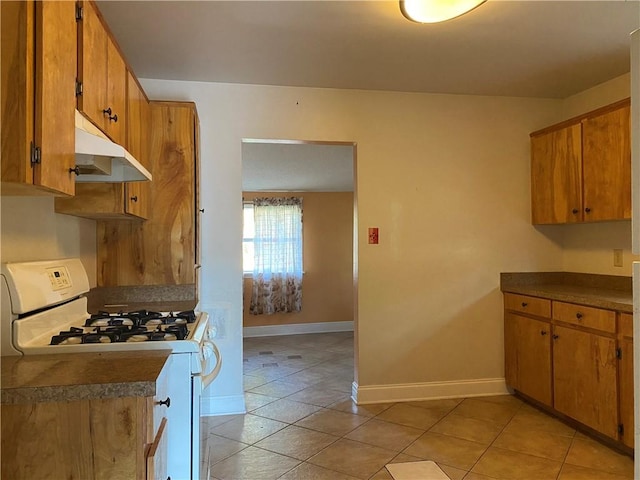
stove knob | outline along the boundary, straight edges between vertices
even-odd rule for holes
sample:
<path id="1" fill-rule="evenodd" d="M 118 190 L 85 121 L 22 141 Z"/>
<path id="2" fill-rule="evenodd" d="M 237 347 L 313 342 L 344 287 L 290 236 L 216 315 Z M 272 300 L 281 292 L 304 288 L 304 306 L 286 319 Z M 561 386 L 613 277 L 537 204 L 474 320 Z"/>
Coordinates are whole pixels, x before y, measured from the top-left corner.
<path id="1" fill-rule="evenodd" d="M 170 407 L 170 403 L 171 403 L 170 397 L 167 397 L 166 400 L 162 401 L 162 400 L 155 403 L 158 405 L 166 405 L 168 409 Z"/>

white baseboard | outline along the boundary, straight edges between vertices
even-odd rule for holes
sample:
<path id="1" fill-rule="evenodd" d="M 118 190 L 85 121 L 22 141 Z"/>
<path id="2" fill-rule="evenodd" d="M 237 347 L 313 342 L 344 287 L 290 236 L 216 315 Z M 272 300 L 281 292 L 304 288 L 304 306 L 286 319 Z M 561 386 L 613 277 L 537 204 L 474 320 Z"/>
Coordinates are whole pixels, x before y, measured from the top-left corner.
<path id="1" fill-rule="evenodd" d="M 311 323 L 276 325 L 248 327 L 243 327 L 243 337 L 260 337 L 265 336 L 288 335 L 300 334 L 337 332 L 350 331 L 354 331 L 353 321 L 344 321 L 342 322 L 325 322 Z"/>
<path id="2" fill-rule="evenodd" d="M 360 386 L 354 382 L 352 386 L 352 398 L 358 405 L 365 404 L 426 400 L 450 398 L 474 397 L 509 394 L 504 378 L 487 378 L 489 379 L 466 380 L 405 384 Z"/>
<path id="3" fill-rule="evenodd" d="M 201 416 L 229 415 L 234 414 L 242 414 L 246 413 L 246 409 L 244 395 L 235 395 L 233 396 L 227 396 L 205 397 L 201 397 Z"/>

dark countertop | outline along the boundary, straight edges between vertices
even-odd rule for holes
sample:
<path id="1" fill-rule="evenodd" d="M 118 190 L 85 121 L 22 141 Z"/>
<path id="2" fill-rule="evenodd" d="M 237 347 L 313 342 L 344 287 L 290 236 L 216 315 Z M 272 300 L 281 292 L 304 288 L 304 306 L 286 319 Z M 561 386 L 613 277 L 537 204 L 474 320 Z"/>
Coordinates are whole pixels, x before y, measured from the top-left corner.
<path id="1" fill-rule="evenodd" d="M 152 396 L 156 393 L 156 381 L 171 353 L 170 349 L 149 351 L 89 353 L 58 354 L 2 357 L 0 381 L 1 385 L 0 398 L 2 404 L 33 403 L 69 401 L 94 398 L 109 398 L 139 396 L 143 397 Z"/>
<path id="2" fill-rule="evenodd" d="M 501 290 L 505 292 L 545 298 L 554 300 L 619 311 L 629 313 L 633 313 L 632 277 L 575 273 L 571 272 L 525 272 L 521 273 L 501 273 Z"/>

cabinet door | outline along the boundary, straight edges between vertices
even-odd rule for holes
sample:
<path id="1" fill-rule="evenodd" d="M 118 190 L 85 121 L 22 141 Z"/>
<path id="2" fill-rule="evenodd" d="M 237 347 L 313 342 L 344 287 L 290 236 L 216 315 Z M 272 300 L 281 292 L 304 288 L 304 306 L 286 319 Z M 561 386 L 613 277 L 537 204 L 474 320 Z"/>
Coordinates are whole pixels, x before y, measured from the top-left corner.
<path id="1" fill-rule="evenodd" d="M 148 164 L 149 138 L 148 132 L 149 128 L 149 106 L 146 98 L 131 72 L 127 72 L 127 80 L 126 84 L 127 90 L 126 125 L 126 148 L 145 168 L 150 169 Z M 150 195 L 149 181 L 143 182 L 127 182 L 125 197 L 125 211 L 129 214 L 145 219 L 149 217 Z"/>
<path id="2" fill-rule="evenodd" d="M 581 124 L 576 124 L 557 130 L 531 137 L 531 187 L 532 209 L 532 224 L 540 224 L 571 223 L 582 221 L 582 212 L 581 131 Z"/>
<path id="3" fill-rule="evenodd" d="M 620 410 L 620 422 L 623 426 L 623 432 L 620 438 L 624 444 L 632 448 L 634 447 L 634 388 L 633 365 L 633 339 L 626 338 L 620 341 L 621 357 L 619 361 Z"/>
<path id="4" fill-rule="evenodd" d="M 71 2 L 36 2 L 36 43 L 35 142 L 41 149 L 41 161 L 34 167 L 34 183 L 51 190 L 72 195 L 75 191 L 75 177 L 69 170 L 75 166 L 75 107 L 76 101 L 74 88 L 77 63 L 76 49 L 77 41 L 75 19 L 75 5 Z"/>
<path id="5" fill-rule="evenodd" d="M 100 19 L 99 15 L 93 2 L 85 0 L 82 4 L 83 8 L 83 19 L 79 22 L 78 63 L 78 76 L 83 85 L 82 95 L 78 95 L 78 108 L 102 130 L 106 131 L 105 115 L 104 110 L 108 108 L 107 91 L 107 48 L 108 36 L 105 28 Z"/>
<path id="6" fill-rule="evenodd" d="M 618 413 L 617 374 L 616 343 L 614 339 L 560 326 L 553 326 L 554 405 L 555 409 L 612 438 L 617 438 Z"/>
<path id="7" fill-rule="evenodd" d="M 552 401 L 551 394 L 551 356 L 550 327 L 549 323 L 513 314 L 508 314 L 504 317 L 506 322 L 511 323 L 509 333 L 515 352 L 508 361 L 515 362 L 515 366 L 510 366 L 512 380 L 515 372 L 515 383 L 514 388 L 526 395 L 547 405 L 551 405 Z"/>
<path id="8" fill-rule="evenodd" d="M 111 111 L 111 115 L 105 115 L 105 133 L 109 135 L 114 142 L 125 145 L 126 125 L 127 118 L 126 111 L 126 90 L 127 74 L 126 65 L 120 53 L 112 39 L 108 37 L 107 42 L 107 104 Z"/>
<path id="9" fill-rule="evenodd" d="M 584 221 L 592 221 L 627 219 L 631 219 L 631 164 L 630 141 L 630 108 L 628 105 L 607 113 L 583 120 L 583 141 Z"/>
<path id="10" fill-rule="evenodd" d="M 1 2 L 2 39 L 1 66 L 2 78 L 2 194 L 28 193 L 25 187 L 39 186 L 48 191 L 70 195 L 74 194 L 75 178 L 68 170 L 75 165 L 75 93 L 73 88 L 76 72 L 76 42 L 75 5 L 71 2 L 5 2 Z M 40 148 L 40 163 L 31 166 L 31 147 Z"/>

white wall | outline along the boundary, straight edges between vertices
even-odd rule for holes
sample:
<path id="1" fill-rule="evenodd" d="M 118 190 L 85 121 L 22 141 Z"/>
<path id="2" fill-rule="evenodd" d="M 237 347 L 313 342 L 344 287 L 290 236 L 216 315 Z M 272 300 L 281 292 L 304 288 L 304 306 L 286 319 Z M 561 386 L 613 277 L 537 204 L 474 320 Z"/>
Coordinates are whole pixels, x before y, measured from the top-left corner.
<path id="1" fill-rule="evenodd" d="M 150 98 L 196 101 L 201 122 L 202 154 L 201 176 L 203 216 L 202 277 L 201 301 L 203 309 L 216 309 L 224 335 L 218 342 L 226 359 L 220 377 L 212 386 L 209 409 L 242 396 L 241 325 L 241 138 L 265 138 L 356 142 L 359 233 L 358 358 L 360 387 L 374 389 L 383 385 L 503 378 L 502 298 L 499 289 L 500 271 L 557 270 L 562 267 L 561 231 L 530 226 L 529 183 L 529 132 L 556 121 L 561 101 L 545 100 L 239 85 L 151 80 L 141 81 Z M 380 245 L 366 245 L 366 228 L 380 227 Z"/>
<path id="2" fill-rule="evenodd" d="M 67 257 L 80 257 L 88 275 L 91 288 L 96 285 L 96 223 L 92 220 L 54 213 L 54 198 L 45 196 L 33 197 L 14 197 L 4 196 L 0 198 L 1 212 L 1 262 L 45 260 Z"/>

